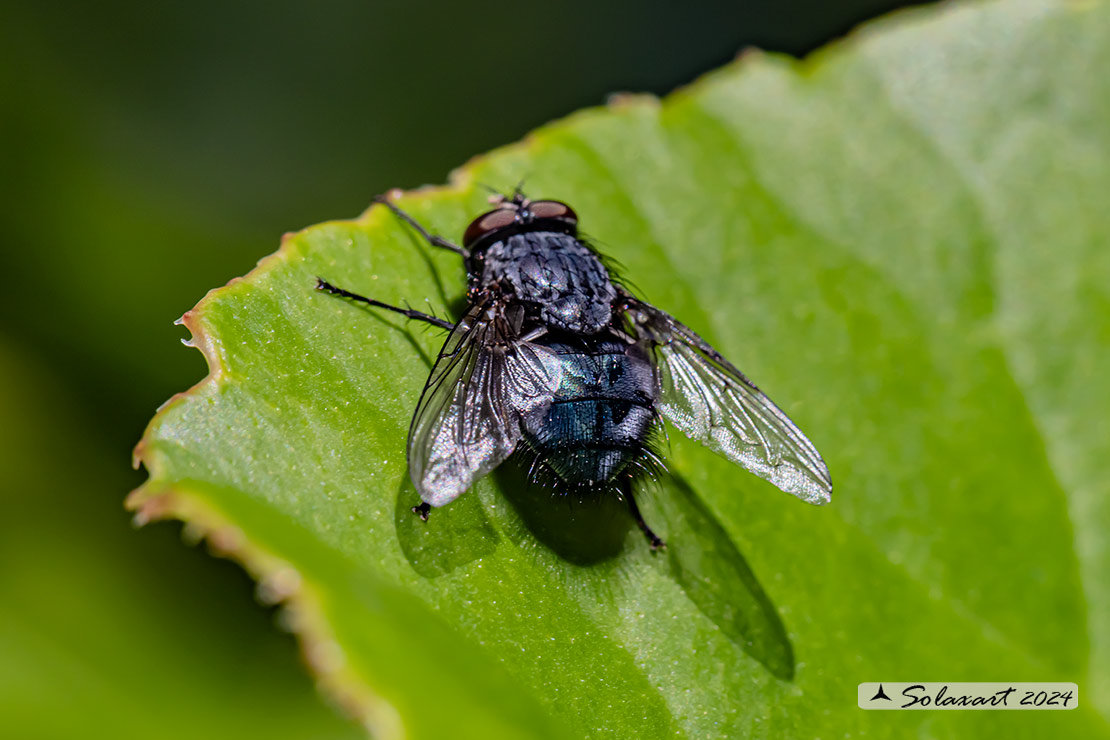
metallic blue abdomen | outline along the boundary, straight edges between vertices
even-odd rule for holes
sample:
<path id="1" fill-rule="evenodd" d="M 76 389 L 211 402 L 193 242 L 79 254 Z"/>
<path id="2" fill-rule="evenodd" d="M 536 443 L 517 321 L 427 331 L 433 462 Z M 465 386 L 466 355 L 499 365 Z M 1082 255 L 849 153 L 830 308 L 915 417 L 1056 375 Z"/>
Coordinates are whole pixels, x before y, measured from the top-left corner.
<path id="1" fill-rule="evenodd" d="M 546 417 L 527 425 L 524 438 L 542 463 L 572 488 L 591 488 L 609 483 L 633 461 L 643 455 L 653 422 L 654 370 L 641 347 L 610 338 L 574 342 L 545 338 L 536 341 L 555 350 L 562 364 L 562 380 Z"/>

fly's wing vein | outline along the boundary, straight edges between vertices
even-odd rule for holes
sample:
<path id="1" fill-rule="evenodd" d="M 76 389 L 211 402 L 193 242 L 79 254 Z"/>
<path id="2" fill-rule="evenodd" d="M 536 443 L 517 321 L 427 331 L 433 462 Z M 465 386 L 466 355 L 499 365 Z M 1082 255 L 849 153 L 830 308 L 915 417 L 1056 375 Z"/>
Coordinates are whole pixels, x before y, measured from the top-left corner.
<path id="1" fill-rule="evenodd" d="M 658 411 L 683 433 L 787 492 L 811 503 L 826 503 L 831 499 L 832 482 L 826 465 L 814 446 L 788 417 L 746 377 L 693 331 L 666 313 L 647 304 L 630 298 L 629 319 L 639 335 L 653 343 L 658 361 Z"/>
<path id="2" fill-rule="evenodd" d="M 520 442 L 522 419 L 532 414 L 546 413 L 558 383 L 558 359 L 546 348 L 504 336 L 484 304 L 472 307 L 447 338 L 414 413 L 408 441 L 408 459 L 411 478 L 423 501 L 441 507 L 458 497 L 476 481 L 506 459 Z"/>

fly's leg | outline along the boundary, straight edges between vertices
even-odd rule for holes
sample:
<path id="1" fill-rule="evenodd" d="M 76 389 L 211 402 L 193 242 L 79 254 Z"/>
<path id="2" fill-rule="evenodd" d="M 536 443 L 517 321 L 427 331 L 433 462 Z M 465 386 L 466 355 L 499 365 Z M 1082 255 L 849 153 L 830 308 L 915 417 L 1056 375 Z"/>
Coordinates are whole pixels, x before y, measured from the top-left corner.
<path id="1" fill-rule="evenodd" d="M 328 293 L 399 313 L 410 319 L 415 319 L 424 321 L 438 327 L 450 330 L 454 329 L 454 324 L 428 314 L 410 309 L 405 309 L 387 304 L 383 302 L 368 298 L 337 287 L 318 277 L 317 280 L 316 289 Z M 423 502 L 417 506 L 412 507 L 412 511 L 418 515 L 422 521 L 428 521 L 431 505 Z"/>
<path id="2" fill-rule="evenodd" d="M 397 307 L 386 303 L 365 297 L 337 287 L 318 277 L 317 280 L 316 289 L 321 291 L 367 304 L 371 306 L 390 310 L 405 316 L 406 318 L 420 320 L 444 329 L 451 330 L 455 327 L 453 323 L 419 311 Z"/>
<path id="3" fill-rule="evenodd" d="M 666 547 L 665 542 L 654 533 L 644 520 L 640 512 L 632 494 L 630 492 L 625 495 L 630 511 L 639 527 L 647 538 L 650 546 L 653 551 L 657 551 Z"/>
<path id="4" fill-rule="evenodd" d="M 316 277 L 316 290 L 336 295 L 373 306 L 397 312 L 406 318 L 413 318 L 449 330 L 456 327 L 450 322 L 443 321 L 440 317 L 407 308 L 399 308 L 350 291 L 344 291 L 342 287 L 336 287 L 321 277 Z M 426 522 L 428 511 L 432 511 L 432 505 L 422 502 L 419 506 L 413 506 L 413 513 Z"/>
<path id="5" fill-rule="evenodd" d="M 384 205 L 388 208 L 399 218 L 406 222 L 413 228 L 431 245 L 449 250 L 465 258 L 470 257 L 470 252 L 466 249 L 455 244 L 437 235 L 431 234 L 413 218 L 389 200 L 387 195 L 374 197 L 373 201 Z"/>

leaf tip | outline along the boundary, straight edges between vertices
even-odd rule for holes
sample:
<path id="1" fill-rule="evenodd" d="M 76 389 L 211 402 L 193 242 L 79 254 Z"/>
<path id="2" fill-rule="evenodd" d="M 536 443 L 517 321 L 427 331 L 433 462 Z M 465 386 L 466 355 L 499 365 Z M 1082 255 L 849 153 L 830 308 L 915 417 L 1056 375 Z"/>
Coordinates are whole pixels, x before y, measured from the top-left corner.
<path id="1" fill-rule="evenodd" d="M 625 91 L 610 94 L 606 99 L 606 107 L 612 110 L 622 110 L 633 107 L 645 106 L 657 108 L 663 104 L 657 96 L 645 93 L 634 93 Z"/>
<path id="2" fill-rule="evenodd" d="M 272 606 L 293 598 L 301 589 L 303 581 L 301 574 L 297 569 L 289 565 L 284 565 L 276 568 L 262 577 L 257 584 L 256 595 L 260 602 Z"/>
<path id="3" fill-rule="evenodd" d="M 145 457 L 146 449 L 146 435 L 132 448 L 131 465 L 133 470 L 138 470 L 142 464 Z"/>
<path id="4" fill-rule="evenodd" d="M 134 512 L 132 523 L 137 529 L 151 522 L 170 517 L 175 508 L 176 503 L 171 493 L 151 494 L 144 485 L 132 491 L 125 500 L 125 509 Z"/>
<path id="5" fill-rule="evenodd" d="M 742 64 L 748 61 L 753 61 L 762 58 L 766 56 L 766 52 L 762 49 L 758 47 L 749 45 L 741 48 L 736 54 L 734 58 L 735 63 Z"/>

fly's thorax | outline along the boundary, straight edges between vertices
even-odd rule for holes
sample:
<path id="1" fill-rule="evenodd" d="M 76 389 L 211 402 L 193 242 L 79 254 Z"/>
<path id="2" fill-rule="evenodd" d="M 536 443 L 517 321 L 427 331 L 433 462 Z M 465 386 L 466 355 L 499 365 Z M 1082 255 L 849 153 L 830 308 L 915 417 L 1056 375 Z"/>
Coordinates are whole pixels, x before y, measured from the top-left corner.
<path id="1" fill-rule="evenodd" d="M 573 235 L 553 232 L 537 231 L 515 234 L 491 244 L 471 261 L 471 288 L 478 290 L 495 285 L 528 307 L 538 321 L 551 329 L 575 334 L 596 335 L 609 326 L 617 293 L 606 270 L 595 253 Z"/>

